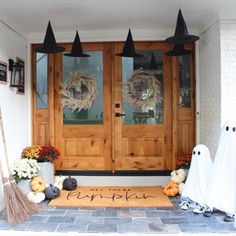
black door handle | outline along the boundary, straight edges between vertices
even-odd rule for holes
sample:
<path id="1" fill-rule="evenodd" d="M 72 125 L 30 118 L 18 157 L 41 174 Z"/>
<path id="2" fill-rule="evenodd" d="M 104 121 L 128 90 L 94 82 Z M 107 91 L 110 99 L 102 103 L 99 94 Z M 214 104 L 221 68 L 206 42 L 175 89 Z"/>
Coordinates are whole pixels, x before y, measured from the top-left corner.
<path id="1" fill-rule="evenodd" d="M 125 114 L 123 113 L 115 113 L 115 117 L 125 116 Z"/>

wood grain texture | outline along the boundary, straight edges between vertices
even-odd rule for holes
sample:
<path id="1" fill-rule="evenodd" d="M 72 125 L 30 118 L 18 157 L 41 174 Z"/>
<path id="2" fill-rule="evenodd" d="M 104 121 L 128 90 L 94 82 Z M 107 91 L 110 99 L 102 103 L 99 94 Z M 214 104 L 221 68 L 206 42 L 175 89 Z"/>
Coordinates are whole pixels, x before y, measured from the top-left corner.
<path id="1" fill-rule="evenodd" d="M 54 82 L 55 91 L 54 99 L 55 101 L 54 116 L 57 117 L 55 123 L 55 138 L 57 147 L 59 147 L 62 153 L 62 157 L 56 163 L 56 169 L 71 170 L 111 170 L 112 166 L 111 151 L 111 80 L 110 76 L 111 74 L 111 66 L 112 62 L 111 57 L 111 48 L 110 43 L 98 43 L 94 44 L 87 44 L 84 46 L 84 50 L 91 51 L 103 51 L 103 62 L 102 60 L 103 68 L 103 124 L 95 125 L 96 124 L 88 125 L 71 125 L 63 124 L 63 111 L 61 104 L 62 97 L 60 92 L 62 79 L 62 55 L 60 54 L 55 55 L 56 67 L 56 79 Z M 65 44 L 65 48 L 68 49 L 69 45 Z"/>
<path id="2" fill-rule="evenodd" d="M 60 92 L 63 73 L 63 58 L 61 53 L 49 56 L 48 61 L 48 109 L 36 109 L 36 54 L 33 49 L 39 45 L 32 45 L 32 69 L 32 127 L 33 133 L 32 144 L 48 145 L 50 144 L 56 146 L 61 152 L 61 158 L 56 161 L 55 166 L 56 170 L 110 170 L 114 173 L 117 170 L 170 170 L 176 168 L 176 160 L 180 155 L 190 153 L 195 143 L 195 80 L 194 53 L 191 55 L 191 97 L 192 99 L 190 108 L 183 108 L 179 107 L 179 79 L 177 58 L 165 56 L 165 53 L 171 49 L 171 45 L 164 42 L 135 42 L 135 46 L 136 50 L 157 50 L 162 51 L 163 55 L 164 108 L 164 123 L 156 125 L 147 124 L 145 125 L 124 125 L 122 117 L 115 117 L 116 112 L 122 113 L 122 58 L 114 55 L 123 49 L 124 43 L 119 42 L 111 43 L 83 43 L 83 50 L 90 51 L 103 51 L 103 124 L 83 125 L 69 125 L 63 124 L 63 111 L 61 105 L 62 96 Z M 71 50 L 71 43 L 65 43 L 60 45 L 65 47 L 67 52 Z M 192 44 L 185 45 L 194 52 L 194 47 Z"/>
<path id="3" fill-rule="evenodd" d="M 167 56 L 163 56 L 163 66 L 164 100 L 164 121 L 162 124 L 150 125 L 124 125 L 122 117 L 116 117 L 114 124 L 115 133 L 114 137 L 115 161 L 115 166 L 117 170 L 155 170 L 172 169 L 172 99 L 170 99 L 172 94 L 171 61 Z M 115 104 L 120 104 L 120 108 L 115 108 L 115 112 L 122 113 L 122 61 L 120 57 L 116 57 L 114 60 L 115 70 L 115 79 L 114 83 L 115 99 Z M 134 44 L 137 50 L 163 51 L 163 55 L 169 50 L 169 45 L 164 43 L 156 42 L 138 42 Z M 114 47 L 114 53 L 116 54 L 122 50 L 123 44 L 118 42 Z"/>

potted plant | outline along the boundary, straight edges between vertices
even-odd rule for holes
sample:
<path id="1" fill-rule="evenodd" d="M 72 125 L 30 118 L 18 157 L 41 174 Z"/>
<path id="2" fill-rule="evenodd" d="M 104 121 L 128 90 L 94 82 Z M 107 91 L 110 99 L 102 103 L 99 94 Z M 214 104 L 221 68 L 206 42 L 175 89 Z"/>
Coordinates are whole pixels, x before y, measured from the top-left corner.
<path id="1" fill-rule="evenodd" d="M 188 173 L 190 166 L 191 162 L 192 154 L 183 154 L 177 158 L 177 169 L 181 169 L 179 168 L 185 169 L 186 173 Z"/>
<path id="2" fill-rule="evenodd" d="M 43 177 L 47 184 L 53 184 L 54 182 L 54 168 L 53 161 L 59 157 L 60 156 L 60 152 L 55 147 L 51 146 L 42 146 L 37 145 L 29 147 L 28 147 L 23 150 L 22 154 L 22 158 L 35 159 L 40 167 L 40 169 L 38 173 L 39 176 Z"/>
<path id="3" fill-rule="evenodd" d="M 18 159 L 20 160 L 15 160 L 12 162 L 11 169 L 12 176 L 13 176 L 16 182 L 23 192 L 26 194 L 31 191 L 33 191 L 31 189 L 30 182 L 33 177 L 38 175 L 38 172 L 40 168 L 36 160 L 30 159 Z"/>

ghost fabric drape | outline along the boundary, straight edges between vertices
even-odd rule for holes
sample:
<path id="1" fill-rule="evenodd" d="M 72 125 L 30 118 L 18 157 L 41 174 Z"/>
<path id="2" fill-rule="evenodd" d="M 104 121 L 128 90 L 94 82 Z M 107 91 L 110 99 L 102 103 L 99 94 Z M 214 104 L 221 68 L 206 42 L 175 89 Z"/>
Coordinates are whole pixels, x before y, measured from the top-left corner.
<path id="1" fill-rule="evenodd" d="M 236 208 L 236 203 L 235 205 L 236 197 L 236 119 L 233 121 L 226 121 L 221 130 L 220 139 L 218 147 L 216 153 L 212 173 L 209 182 L 209 187 L 206 196 L 206 203 L 208 207 L 212 210 L 215 208 L 224 212 L 228 214 L 235 214 Z"/>
<path id="2" fill-rule="evenodd" d="M 195 203 L 197 203 L 195 205 L 205 206 L 204 205 L 208 187 L 208 181 L 211 174 L 213 165 L 208 148 L 205 145 L 202 144 L 195 146 L 192 153 L 192 159 L 188 176 L 181 196 L 182 200 L 185 199 L 189 199 Z"/>

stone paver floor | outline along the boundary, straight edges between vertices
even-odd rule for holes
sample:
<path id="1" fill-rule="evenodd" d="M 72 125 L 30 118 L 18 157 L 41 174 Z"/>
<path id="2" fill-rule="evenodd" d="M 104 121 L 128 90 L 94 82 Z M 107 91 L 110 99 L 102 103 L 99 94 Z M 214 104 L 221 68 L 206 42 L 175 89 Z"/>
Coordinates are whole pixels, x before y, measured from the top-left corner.
<path id="1" fill-rule="evenodd" d="M 10 225 L 4 220 L 2 214 L 0 220 L 0 230 L 9 231 L 60 232 L 95 233 L 134 234 L 161 234 L 198 233 L 206 234 L 211 233 L 236 233 L 236 228 L 234 227 L 234 223 L 228 223 L 223 221 L 224 213 L 220 212 L 215 212 L 212 217 L 207 218 L 202 215 L 195 214 L 190 210 L 184 211 L 179 208 L 180 199 L 178 196 L 170 199 L 175 207 L 171 208 L 89 208 L 51 207 L 47 205 L 47 202 L 40 204 L 41 210 L 38 214 L 32 215 L 24 224 L 13 226 Z"/>

